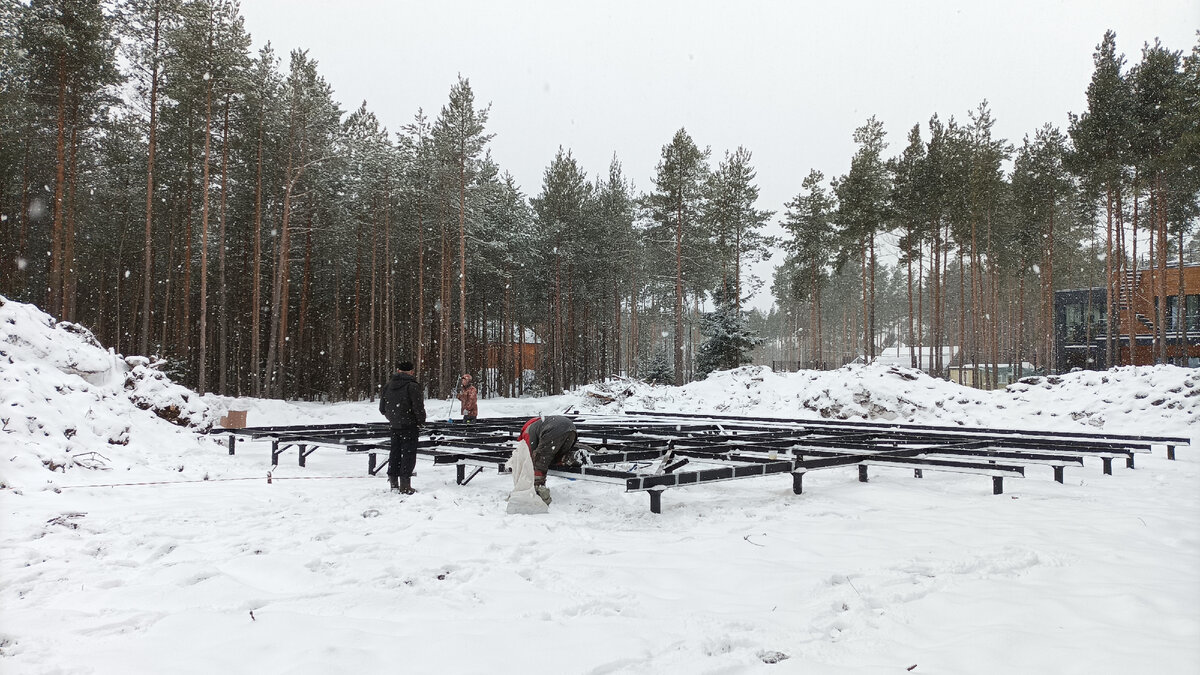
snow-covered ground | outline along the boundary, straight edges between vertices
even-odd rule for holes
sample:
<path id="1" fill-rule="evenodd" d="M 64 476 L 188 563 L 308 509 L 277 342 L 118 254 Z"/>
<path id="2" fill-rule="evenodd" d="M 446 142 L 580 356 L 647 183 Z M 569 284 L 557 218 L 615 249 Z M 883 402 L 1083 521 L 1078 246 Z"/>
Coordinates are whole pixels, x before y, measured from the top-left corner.
<path id="1" fill-rule="evenodd" d="M 218 438 L 197 433 L 230 409 L 246 409 L 252 425 L 382 420 L 371 402 L 325 405 L 199 396 L 167 381 L 145 361 L 114 356 L 76 327 L 55 324 L 34 307 L 0 300 L 0 673 L 328 673 L 332 672 L 557 673 L 1198 673 L 1200 660 L 1200 372 L 1166 367 L 1064 375 L 985 393 L 883 365 L 795 375 L 748 367 L 676 389 L 615 381 L 559 397 L 481 401 L 482 415 L 505 416 L 574 410 L 610 413 L 635 410 L 912 421 L 923 423 L 1185 435 L 1194 441 L 1169 462 L 1161 449 L 1106 477 L 1097 463 L 1066 472 L 1066 485 L 1034 467 L 997 497 L 980 476 L 874 469 L 864 485 L 853 469 L 812 472 L 797 496 L 787 476 L 704 485 L 665 492 L 662 515 L 649 513 L 647 498 L 604 483 L 550 481 L 555 501 L 547 516 L 509 516 L 503 506 L 511 481 L 490 471 L 459 487 L 451 470 L 420 461 L 413 497 L 389 494 L 382 478 L 365 476 L 365 458 L 319 449 L 302 469 L 286 454 L 268 484 L 269 452 L 264 444 L 243 444 L 231 458 Z M 430 416 L 444 418 L 449 402 L 429 401 Z"/>

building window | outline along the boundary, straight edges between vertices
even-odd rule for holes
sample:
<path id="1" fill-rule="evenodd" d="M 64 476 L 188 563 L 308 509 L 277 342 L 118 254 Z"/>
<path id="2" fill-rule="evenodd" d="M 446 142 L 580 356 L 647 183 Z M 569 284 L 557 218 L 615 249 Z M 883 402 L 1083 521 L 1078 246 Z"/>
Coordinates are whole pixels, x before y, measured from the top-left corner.
<path id="1" fill-rule="evenodd" d="M 1188 332 L 1200 330 L 1200 294 L 1186 295 L 1186 318 L 1180 307 L 1178 295 L 1171 295 L 1167 297 L 1166 310 L 1167 331 L 1178 331 L 1182 320 Z"/>
<path id="2" fill-rule="evenodd" d="M 1070 345 L 1083 345 L 1105 334 L 1105 313 L 1102 300 L 1096 299 L 1090 303 L 1090 308 L 1088 302 L 1063 303 L 1064 343 Z"/>

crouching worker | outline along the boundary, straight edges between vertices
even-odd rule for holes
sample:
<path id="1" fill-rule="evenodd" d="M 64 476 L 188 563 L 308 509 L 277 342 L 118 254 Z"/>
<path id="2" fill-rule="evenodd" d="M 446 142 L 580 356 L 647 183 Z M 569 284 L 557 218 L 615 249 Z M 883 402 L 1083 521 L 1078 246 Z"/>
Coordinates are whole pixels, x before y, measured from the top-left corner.
<path id="1" fill-rule="evenodd" d="M 391 444 L 388 469 L 389 484 L 392 491 L 411 495 L 417 491 L 411 487 L 411 477 L 415 466 L 418 441 L 418 429 L 426 423 L 426 415 L 422 385 L 415 379 L 413 363 L 409 360 L 396 363 L 396 371 L 383 386 L 380 396 L 379 410 L 388 420 L 391 432 Z"/>
<path id="2" fill-rule="evenodd" d="M 546 485 L 546 473 L 550 467 L 560 463 L 577 463 L 575 452 L 577 433 L 574 423 L 570 418 L 563 416 L 539 416 L 528 421 L 523 427 L 518 440 L 523 441 L 528 445 L 534 466 L 534 488 L 538 496 L 549 506 L 551 499 L 550 493 Z"/>

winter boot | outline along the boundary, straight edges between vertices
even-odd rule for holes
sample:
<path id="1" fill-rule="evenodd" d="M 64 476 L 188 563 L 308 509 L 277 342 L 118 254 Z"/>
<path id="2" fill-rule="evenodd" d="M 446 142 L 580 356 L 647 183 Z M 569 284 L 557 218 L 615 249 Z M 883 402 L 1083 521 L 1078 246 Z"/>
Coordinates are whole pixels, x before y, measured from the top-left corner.
<path id="1" fill-rule="evenodd" d="M 398 483 L 398 477 L 389 477 L 389 484 L 391 492 L 399 492 L 401 491 L 400 487 Z"/>
<path id="2" fill-rule="evenodd" d="M 407 477 L 402 477 L 400 480 L 399 492 L 406 495 L 411 495 L 417 492 L 411 485 L 411 479 Z"/>

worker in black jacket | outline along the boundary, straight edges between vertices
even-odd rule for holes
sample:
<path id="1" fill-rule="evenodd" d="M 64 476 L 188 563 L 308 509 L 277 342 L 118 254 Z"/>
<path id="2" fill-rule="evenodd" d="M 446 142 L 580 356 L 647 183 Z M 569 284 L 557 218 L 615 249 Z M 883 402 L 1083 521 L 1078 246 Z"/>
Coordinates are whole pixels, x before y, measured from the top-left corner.
<path id="1" fill-rule="evenodd" d="M 426 415 L 422 385 L 415 379 L 413 362 L 401 361 L 396 364 L 396 371 L 382 387 L 380 397 L 379 410 L 388 420 L 391 430 L 391 445 L 388 470 L 389 485 L 393 492 L 412 494 L 416 492 L 411 486 L 411 477 L 415 466 L 419 428 L 426 423 Z"/>

